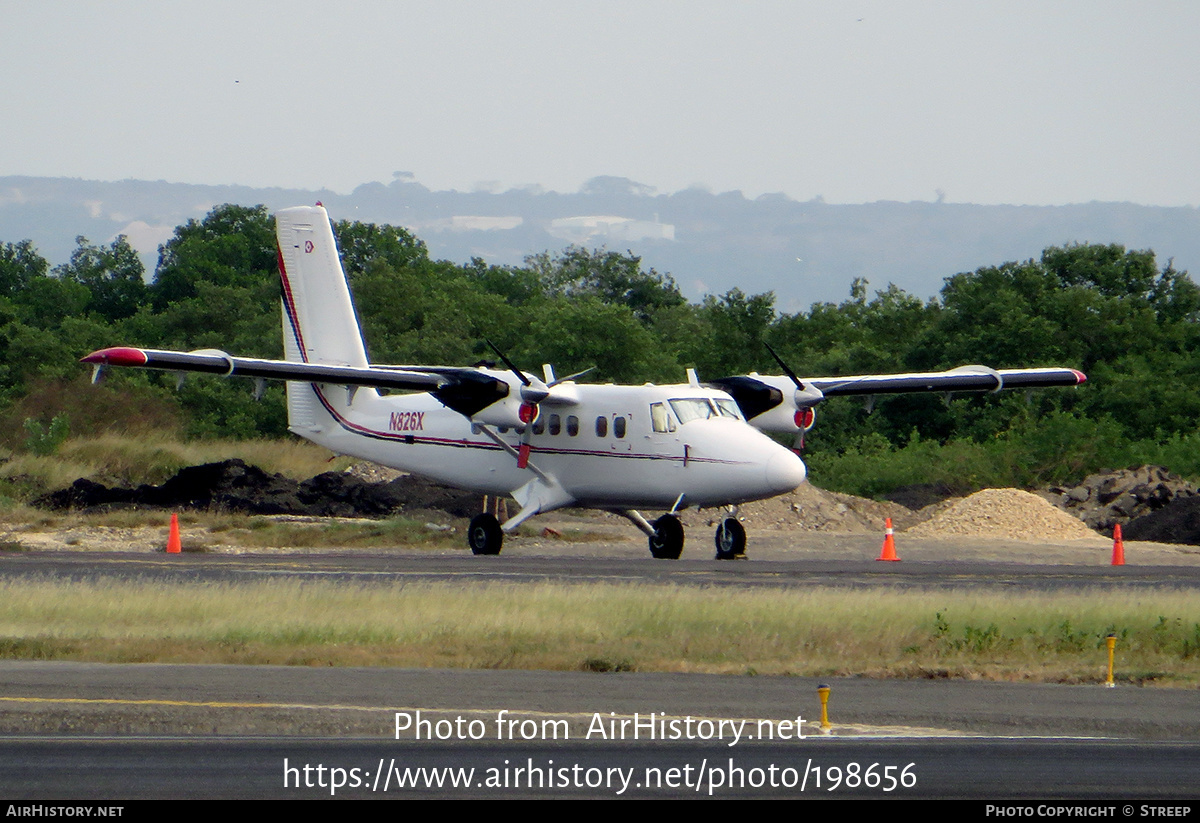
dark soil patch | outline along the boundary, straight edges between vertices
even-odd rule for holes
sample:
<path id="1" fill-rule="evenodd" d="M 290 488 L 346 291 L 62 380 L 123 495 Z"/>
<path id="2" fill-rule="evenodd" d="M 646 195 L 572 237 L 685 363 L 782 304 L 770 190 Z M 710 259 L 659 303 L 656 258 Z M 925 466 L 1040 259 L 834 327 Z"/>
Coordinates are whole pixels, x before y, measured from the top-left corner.
<path id="1" fill-rule="evenodd" d="M 366 482 L 348 473 L 328 472 L 298 483 L 236 459 L 186 468 L 160 486 L 141 485 L 135 489 L 111 488 L 82 477 L 66 489 L 50 493 L 34 501 L 35 506 L 57 510 L 108 510 L 132 506 L 171 509 L 214 509 L 232 512 L 263 515 L 282 514 L 315 516 L 382 517 L 423 509 L 436 509 L 457 517 L 469 516 L 479 511 L 479 496 L 414 476 L 406 476 L 384 483 Z"/>
<path id="2" fill-rule="evenodd" d="M 1127 539 L 1179 544 L 1200 545 L 1200 497 L 1179 497 L 1154 512 L 1130 521 L 1123 529 L 1123 536 Z"/>

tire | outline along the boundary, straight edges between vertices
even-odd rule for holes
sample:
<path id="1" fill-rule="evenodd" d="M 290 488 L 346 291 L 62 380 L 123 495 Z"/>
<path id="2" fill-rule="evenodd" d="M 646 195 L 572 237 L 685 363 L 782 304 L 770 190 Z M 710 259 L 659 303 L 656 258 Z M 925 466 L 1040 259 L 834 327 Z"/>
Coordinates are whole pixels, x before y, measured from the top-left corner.
<path id="1" fill-rule="evenodd" d="M 745 557 L 746 537 L 745 529 L 737 519 L 731 517 L 722 520 L 715 532 L 716 559 L 725 560 Z"/>
<path id="2" fill-rule="evenodd" d="M 481 514 L 472 519 L 468 529 L 468 542 L 474 555 L 498 555 L 501 550 L 503 539 L 503 532 L 496 517 L 490 514 Z"/>
<path id="3" fill-rule="evenodd" d="M 650 552 L 654 558 L 678 560 L 681 554 L 684 542 L 684 530 L 678 516 L 667 514 L 654 521 L 655 535 L 649 539 Z"/>

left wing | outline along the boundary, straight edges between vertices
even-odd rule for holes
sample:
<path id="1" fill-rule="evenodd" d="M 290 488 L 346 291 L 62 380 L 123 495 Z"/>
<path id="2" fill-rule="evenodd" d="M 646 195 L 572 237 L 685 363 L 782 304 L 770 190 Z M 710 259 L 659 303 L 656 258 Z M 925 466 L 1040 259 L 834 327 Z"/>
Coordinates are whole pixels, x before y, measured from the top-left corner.
<path id="1" fill-rule="evenodd" d="M 708 381 L 732 396 L 751 425 L 767 432 L 803 432 L 812 427 L 815 417 L 813 407 L 826 397 L 934 392 L 997 392 L 1004 389 L 1028 389 L 1079 385 L 1086 381 L 1086 375 L 1074 369 L 1060 368 L 1009 369 L 997 370 L 978 365 L 969 365 L 942 372 L 802 378 L 790 373 L 785 376 L 766 376 L 754 373 Z"/>
<path id="2" fill-rule="evenodd" d="M 435 366 L 351 366 L 238 357 L 213 349 L 185 352 L 127 347 L 113 347 L 94 352 L 80 360 L 93 366 L 93 381 L 106 366 L 136 367 L 185 373 L 189 372 L 252 378 L 260 381 L 279 380 L 392 390 L 428 392 L 444 405 L 474 421 L 501 426 L 521 427 L 534 411 L 522 407 L 544 402 L 554 405 L 573 405 L 578 403 L 578 393 L 571 377 L 545 384 L 534 377 L 520 373 L 472 367 Z"/>
<path id="3" fill-rule="evenodd" d="M 114 347 L 97 351 L 81 359 L 98 370 L 106 366 L 120 366 L 265 379 L 289 380 L 401 390 L 432 391 L 450 382 L 445 376 L 412 370 L 395 370 L 372 367 L 354 367 L 236 357 L 219 350 L 212 349 L 184 352 L 126 347 Z"/>

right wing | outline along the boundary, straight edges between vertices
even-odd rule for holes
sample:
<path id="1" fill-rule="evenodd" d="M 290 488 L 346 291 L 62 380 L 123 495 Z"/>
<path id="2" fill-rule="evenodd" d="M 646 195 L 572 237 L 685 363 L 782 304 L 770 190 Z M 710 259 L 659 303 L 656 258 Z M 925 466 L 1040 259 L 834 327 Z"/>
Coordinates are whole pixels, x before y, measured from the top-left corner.
<path id="1" fill-rule="evenodd" d="M 964 366 L 943 372 L 808 378 L 805 382 L 813 385 L 827 397 L 853 395 L 868 395 L 925 392 L 997 392 L 1003 389 L 1024 388 L 1039 388 L 1079 385 L 1086 381 L 1086 375 L 1074 369 L 1058 368 L 1010 369 L 996 370 L 983 366 Z"/>
<path id="2" fill-rule="evenodd" d="M 824 397 L 910 393 L 997 392 L 1003 389 L 1027 389 L 1080 385 L 1088 379 L 1082 372 L 1069 368 L 992 369 L 985 366 L 971 365 L 940 372 L 801 378 L 789 372 L 785 377 L 753 374 L 716 379 L 708 383 L 729 392 L 750 424 L 764 431 L 779 432 L 803 432 L 812 427 L 815 417 L 814 408 Z"/>

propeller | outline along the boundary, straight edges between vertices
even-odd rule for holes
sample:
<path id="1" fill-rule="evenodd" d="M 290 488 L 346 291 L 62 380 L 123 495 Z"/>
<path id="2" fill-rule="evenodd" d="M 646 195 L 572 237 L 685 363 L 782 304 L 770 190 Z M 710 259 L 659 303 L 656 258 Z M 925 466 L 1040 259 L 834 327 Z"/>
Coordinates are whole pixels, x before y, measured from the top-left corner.
<path id="1" fill-rule="evenodd" d="M 531 449 L 530 440 L 532 433 L 532 427 L 540 413 L 538 404 L 549 396 L 551 387 L 541 380 L 521 372 L 516 366 L 490 339 L 484 338 L 487 344 L 521 383 L 519 390 L 522 402 L 518 412 L 518 417 L 524 425 L 524 430 L 521 436 L 518 452 L 518 468 L 523 469 L 527 467 Z M 561 381 L 555 381 L 552 386 Z"/>
<path id="2" fill-rule="evenodd" d="M 805 431 L 812 426 L 815 419 L 815 411 L 813 407 L 824 399 L 824 393 L 815 386 L 810 385 L 806 386 L 794 372 L 768 343 L 764 341 L 764 345 L 784 372 L 796 386 L 795 399 L 796 411 L 794 421 L 799 430 L 792 449 L 798 452 L 804 448 L 805 436 Z"/>
<path id="3" fill-rule="evenodd" d="M 512 361 L 489 339 L 485 338 L 485 342 L 496 354 L 521 383 L 520 394 L 523 401 L 529 404 L 535 405 L 545 399 L 550 393 L 549 388 L 542 380 L 528 375 L 520 371 Z"/>

